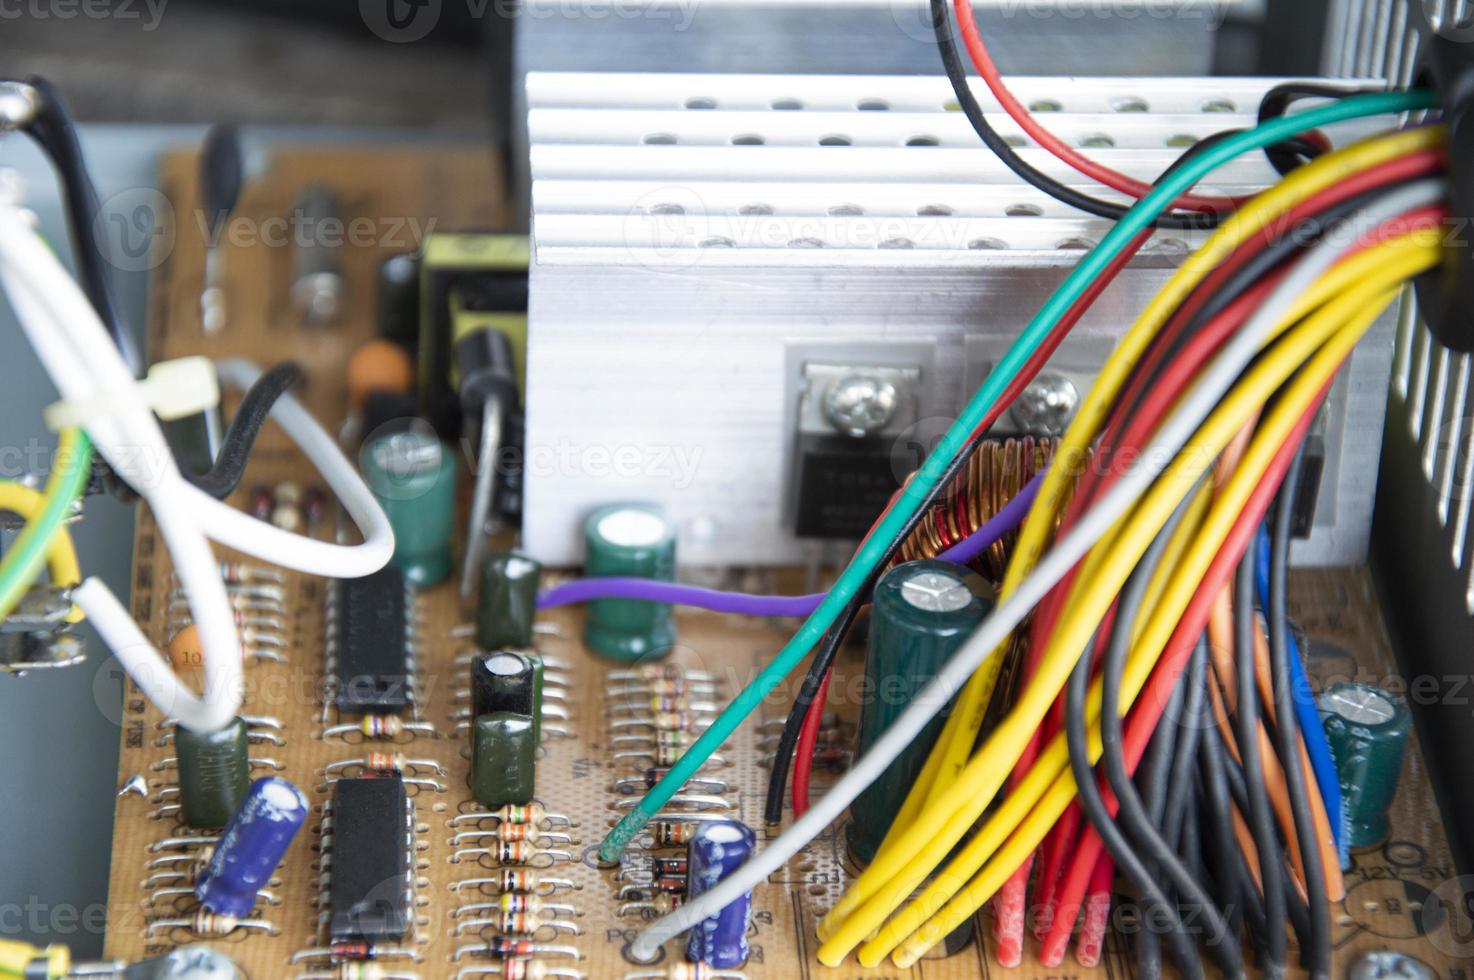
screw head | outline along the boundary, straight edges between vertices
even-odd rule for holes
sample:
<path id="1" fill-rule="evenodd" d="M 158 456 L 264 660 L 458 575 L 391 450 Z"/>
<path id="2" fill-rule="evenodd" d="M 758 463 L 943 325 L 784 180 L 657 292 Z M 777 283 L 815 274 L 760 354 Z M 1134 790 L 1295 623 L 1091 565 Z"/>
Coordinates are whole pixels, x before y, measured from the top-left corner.
<path id="1" fill-rule="evenodd" d="M 875 434 L 884 428 L 895 415 L 899 399 L 896 386 L 886 379 L 871 375 L 855 374 L 843 377 L 831 385 L 823 396 L 822 406 L 825 417 L 836 430 L 853 438 L 861 438 Z"/>
<path id="2" fill-rule="evenodd" d="M 1020 427 L 1034 434 L 1057 436 L 1064 432 L 1079 405 L 1080 396 L 1077 388 L 1068 377 L 1057 373 L 1041 373 L 1020 395 L 1011 408 L 1012 417 Z"/>

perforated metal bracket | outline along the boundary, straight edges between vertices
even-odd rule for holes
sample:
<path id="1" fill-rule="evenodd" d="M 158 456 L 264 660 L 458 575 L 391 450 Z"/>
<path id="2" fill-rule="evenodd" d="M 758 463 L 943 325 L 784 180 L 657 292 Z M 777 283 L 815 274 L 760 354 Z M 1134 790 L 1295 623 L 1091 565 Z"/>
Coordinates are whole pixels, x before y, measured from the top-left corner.
<path id="1" fill-rule="evenodd" d="M 1474 44 L 1435 33 L 1426 37 L 1416 83 L 1420 87 L 1431 87 L 1439 94 L 1448 133 L 1449 175 L 1449 220 L 1456 233 L 1443 236 L 1443 262 L 1416 280 L 1416 293 L 1419 306 L 1432 334 L 1444 346 L 1456 352 L 1474 352 L 1474 243 L 1468 240 L 1468 230 L 1474 217 Z"/>

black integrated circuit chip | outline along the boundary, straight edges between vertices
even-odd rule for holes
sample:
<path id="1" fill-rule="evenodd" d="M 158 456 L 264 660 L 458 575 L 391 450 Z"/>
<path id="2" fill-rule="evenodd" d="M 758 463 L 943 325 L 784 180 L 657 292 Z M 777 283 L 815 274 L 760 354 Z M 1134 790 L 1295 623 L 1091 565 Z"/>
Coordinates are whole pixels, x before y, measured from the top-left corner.
<path id="1" fill-rule="evenodd" d="M 410 702 L 414 668 L 408 642 L 409 613 L 404 576 L 397 568 L 387 567 L 367 577 L 339 581 L 337 607 L 332 626 L 335 643 L 336 679 L 335 704 L 340 711 L 354 713 L 401 714 Z"/>
<path id="2" fill-rule="evenodd" d="M 335 784 L 332 809 L 331 878 L 329 887 L 330 937 L 335 941 L 347 940 L 377 942 L 402 939 L 410 929 L 408 815 L 405 787 L 399 773 L 376 772 L 352 779 L 339 779 Z"/>

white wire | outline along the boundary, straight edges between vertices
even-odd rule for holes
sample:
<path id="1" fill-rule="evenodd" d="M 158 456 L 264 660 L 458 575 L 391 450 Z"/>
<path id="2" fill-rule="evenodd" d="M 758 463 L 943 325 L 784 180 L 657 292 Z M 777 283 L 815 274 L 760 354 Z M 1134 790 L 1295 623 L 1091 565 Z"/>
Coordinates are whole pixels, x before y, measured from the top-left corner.
<path id="1" fill-rule="evenodd" d="M 353 465 L 315 419 L 292 395 L 285 393 L 272 406 L 271 416 L 287 433 L 319 471 L 365 539 L 361 545 L 345 546 L 290 533 L 234 508 L 189 484 L 188 495 L 198 521 L 211 539 L 239 550 L 305 573 L 339 578 L 362 577 L 385 566 L 394 551 L 394 534 L 385 514 Z M 226 359 L 215 364 L 221 383 L 242 390 L 248 389 L 263 373 L 257 365 L 245 359 Z"/>
<path id="2" fill-rule="evenodd" d="M 1074 566 L 1155 481 L 1237 379 L 1275 325 L 1322 274 L 1354 248 L 1361 233 L 1412 210 L 1443 200 L 1444 185 L 1429 179 L 1392 192 L 1353 215 L 1347 223 L 1357 233 L 1350 236 L 1331 234 L 1306 254 L 1206 368 L 1202 378 L 1167 419 L 1139 460 L 1049 551 L 1013 595 L 980 624 L 933 679 L 850 770 L 790 828 L 721 883 L 646 927 L 634 940 L 629 951 L 634 959 L 652 961 L 663 944 L 734 902 L 768 878 L 835 820 L 895 759 L 1044 596 Z"/>
<path id="3" fill-rule="evenodd" d="M 138 686 L 165 712 L 190 729 L 215 731 L 233 719 L 241 705 L 241 645 L 228 599 L 209 541 L 210 537 L 283 566 L 311 573 L 347 577 L 366 575 L 385 565 L 393 551 L 393 537 L 387 519 L 348 461 L 306 411 L 288 395 L 278 402 L 272 413 L 319 468 L 364 534 L 363 545 L 341 546 L 290 534 L 235 510 L 193 488 L 182 476 L 155 417 L 135 388 L 134 380 L 84 294 L 37 234 L 13 199 L 0 193 L 0 278 L 25 332 L 64 399 L 89 403 L 105 393 L 114 411 L 90 421 L 86 428 L 99 453 L 149 504 L 185 594 L 205 655 L 205 689 L 201 697 L 185 684 L 147 640 L 106 584 L 92 577 L 76 590 L 75 600 Z M 227 384 L 247 387 L 260 371 L 248 362 L 228 362 L 221 373 Z"/>

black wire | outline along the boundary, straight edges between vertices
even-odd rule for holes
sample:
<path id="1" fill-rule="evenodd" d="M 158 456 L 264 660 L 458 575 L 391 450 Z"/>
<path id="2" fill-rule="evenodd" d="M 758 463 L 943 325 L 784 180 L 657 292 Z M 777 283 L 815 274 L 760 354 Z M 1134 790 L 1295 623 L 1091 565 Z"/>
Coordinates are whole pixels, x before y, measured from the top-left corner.
<path id="1" fill-rule="evenodd" d="M 1368 92 L 1383 91 L 1379 88 L 1350 88 L 1310 82 L 1287 82 L 1273 87 L 1262 97 L 1257 117 L 1259 124 L 1283 116 L 1294 102 L 1307 98 L 1339 99 Z M 1284 176 L 1322 151 L 1312 141 L 1296 138 L 1294 147 L 1288 142 L 1265 147 L 1265 156 L 1280 175 Z"/>
<path id="2" fill-rule="evenodd" d="M 224 499 L 234 491 L 242 478 L 259 433 L 276 402 L 288 389 L 305 377 L 302 369 L 293 362 L 283 362 L 265 371 L 247 391 L 223 436 L 216 460 L 209 471 L 197 474 L 181 464 L 181 473 L 188 482 L 217 499 Z M 103 457 L 99 456 L 93 461 L 101 485 L 112 497 L 130 503 L 138 498 L 138 493 L 117 475 Z"/>
<path id="3" fill-rule="evenodd" d="M 1225 914 L 1231 929 L 1230 940 L 1238 934 L 1247 911 L 1238 886 L 1238 866 L 1242 860 L 1242 853 L 1233 834 L 1232 808 L 1216 730 L 1210 730 L 1200 739 L 1198 748 L 1199 770 L 1204 811 L 1208 822 L 1207 831 L 1203 841 L 1217 889 L 1219 903 Z M 1196 655 L 1206 659 L 1208 654 L 1206 637 L 1200 637 Z M 1205 690 L 1213 680 L 1206 671 L 1201 683 Z"/>
<path id="4" fill-rule="evenodd" d="M 1068 186 L 1035 168 L 1022 158 L 991 125 L 970 89 L 966 73 L 953 38 L 952 23 L 944 0 L 930 0 L 930 11 L 935 39 L 942 62 L 960 108 L 984 144 L 1018 177 L 1062 203 L 1102 218 L 1119 221 L 1130 208 L 1093 197 Z M 1155 227 L 1179 229 L 1208 229 L 1216 227 L 1221 219 L 1219 215 L 1206 212 L 1166 212 L 1154 221 Z"/>
<path id="5" fill-rule="evenodd" d="M 1155 387 L 1153 382 L 1173 361 L 1178 353 L 1209 323 L 1258 282 L 1310 246 L 1320 240 L 1335 227 L 1393 189 L 1412 182 L 1412 178 L 1391 182 L 1363 193 L 1317 213 L 1304 224 L 1296 228 L 1285 228 L 1277 238 L 1269 239 L 1259 236 L 1264 246 L 1217 287 L 1183 328 L 1169 336 L 1159 333 L 1153 340 L 1144 361 L 1158 344 L 1165 344 L 1165 355 L 1154 358 L 1152 372 L 1123 410 L 1122 417 L 1131 417 Z"/>
<path id="6" fill-rule="evenodd" d="M 26 82 L 39 96 L 35 117 L 21 128 L 35 140 L 52 162 L 62 188 L 71 244 L 81 285 L 129 368 L 136 376 L 141 371 L 142 360 L 133 337 L 113 297 L 107 259 L 100 244 L 98 223 L 101 209 L 98 195 L 88 170 L 73 121 L 57 88 L 44 78 L 32 76 Z"/>
<path id="7" fill-rule="evenodd" d="M 1170 777 L 1162 827 L 1168 846 L 1186 860 L 1198 852 L 1194 841 L 1190 845 L 1183 834 L 1195 831 L 1196 823 L 1189 824 L 1185 817 L 1194 806 L 1197 786 L 1193 776 L 1206 696 L 1203 680 L 1206 669 L 1201 644 L 1196 644 L 1187 666 L 1187 691 L 1182 714 L 1177 723 L 1180 732 Z M 1198 877 L 1196 873 L 1189 869 L 1191 876 Z"/>
<path id="8" fill-rule="evenodd" d="M 1155 764 L 1142 767 L 1142 777 L 1149 790 L 1139 793 L 1126 766 L 1120 700 L 1125 663 L 1147 584 L 1132 584 L 1120 594 L 1110 639 L 1102 661 L 1100 710 L 1103 771 L 1118 801 L 1117 822 L 1142 855 L 1147 867 L 1158 869 L 1179 896 L 1182 904 L 1206 924 L 1212 936 L 1227 935 L 1228 928 L 1222 913 L 1157 829 L 1172 809 L 1168 807 L 1169 781 L 1179 777 L 1185 789 L 1189 781 L 1185 776 L 1196 746 L 1185 739 L 1181 747 L 1181 775 L 1172 754 L 1174 740 L 1171 736 L 1177 718 L 1197 714 L 1202 684 L 1179 681 L 1178 687 L 1188 687 L 1181 712 L 1165 715 L 1156 728 L 1165 741 L 1155 746 Z M 1244 969 L 1237 944 L 1214 943 L 1212 953 L 1225 975 L 1238 976 Z M 1196 494 L 1193 490 L 1178 507 L 1181 512 Z"/>
<path id="9" fill-rule="evenodd" d="M 1331 929 L 1323 866 L 1312 815 L 1306 776 L 1300 754 L 1291 677 L 1289 671 L 1287 594 L 1288 558 L 1304 448 L 1302 442 L 1281 486 L 1271 528 L 1270 569 L 1268 612 L 1271 670 L 1276 706 L 1276 739 L 1281 765 L 1284 770 L 1296 836 L 1299 842 L 1307 896 L 1309 941 L 1303 949 L 1310 975 L 1317 980 L 1329 980 L 1331 965 Z"/>
<path id="10" fill-rule="evenodd" d="M 1258 694 L 1254 669 L 1253 633 L 1257 628 L 1254 605 L 1254 555 L 1249 550 L 1239 563 L 1234 590 L 1234 635 L 1237 697 L 1235 714 L 1237 739 L 1248 806 L 1244 814 L 1249 823 L 1255 842 L 1265 904 L 1265 922 L 1266 928 L 1263 969 L 1272 978 L 1283 978 L 1285 971 L 1287 941 L 1285 925 L 1287 911 L 1281 863 L 1282 855 L 1266 790 L 1259 752 L 1259 731 Z"/>
<path id="11" fill-rule="evenodd" d="M 246 392 L 222 439 L 218 454 L 211 469 L 202 474 L 195 474 L 185 469 L 184 476 L 192 484 L 217 499 L 223 499 L 233 492 L 241 480 L 260 431 L 276 402 L 286 391 L 304 377 L 304 371 L 294 362 L 282 362 L 264 372 Z"/>
<path id="12" fill-rule="evenodd" d="M 797 692 L 779 739 L 769 779 L 764 812 L 765 821 L 770 824 L 781 824 L 786 783 L 804 718 L 813 702 L 824 677 L 832 666 L 846 634 L 896 553 L 921 522 L 928 517 L 935 502 L 948 492 L 987 436 L 975 433 L 953 459 L 904 524 L 824 637 Z"/>
<path id="13" fill-rule="evenodd" d="M 990 124 L 970 88 L 967 74 L 954 40 L 951 19 L 944 0 L 930 0 L 932 27 L 943 66 L 960 108 L 983 143 L 1019 178 L 1062 203 L 1102 218 L 1119 220 L 1131 207 L 1093 197 L 1068 186 L 1034 167 L 1024 160 Z M 1210 229 L 1218 226 L 1226 214 L 1190 211 L 1170 211 L 1157 216 L 1153 227 L 1191 230 Z M 1322 150 L 1311 141 L 1295 136 L 1266 148 L 1275 152 L 1270 162 L 1281 161 L 1285 166 L 1282 174 L 1319 154 Z M 1232 130 L 1214 134 L 1194 147 L 1190 153 L 1241 130 Z M 1355 92 L 1340 90 L 1324 97 L 1344 97 Z M 1270 107 L 1270 116 L 1283 114 L 1284 108 Z M 1264 108 L 1261 104 L 1261 119 L 1266 118 Z"/>
<path id="14" fill-rule="evenodd" d="M 1178 913 L 1153 874 L 1107 810 L 1089 759 L 1085 716 L 1086 696 L 1091 674 L 1091 651 L 1086 649 L 1071 672 L 1066 691 L 1065 730 L 1070 762 L 1082 811 L 1093 826 L 1121 872 L 1131 881 L 1142 901 L 1137 951 L 1150 953 L 1156 942 L 1150 912 L 1159 911 L 1166 923 L 1173 953 L 1185 977 L 1203 977 L 1203 970 L 1194 945 L 1183 929 Z M 1115 627 L 1109 642 L 1115 643 L 1117 634 L 1129 635 L 1130 615 L 1125 610 L 1140 608 L 1152 575 L 1166 549 L 1171 534 L 1185 512 L 1185 504 L 1179 506 L 1140 559 L 1121 593 Z M 1160 975 L 1160 963 L 1147 956 L 1146 962 L 1139 962 L 1138 975 L 1145 980 Z M 1102 704 L 1102 720 L 1106 710 Z"/>
<path id="15" fill-rule="evenodd" d="M 1158 725 L 1154 730 L 1148 744 L 1146 753 L 1138 769 L 1138 778 L 1142 798 L 1149 821 L 1154 824 L 1159 823 L 1162 817 L 1165 794 L 1165 778 L 1171 764 L 1173 741 L 1169 731 L 1170 725 Z M 1180 677 L 1178 683 L 1174 685 L 1165 708 L 1164 717 L 1169 718 L 1175 717 L 1180 713 L 1185 693 L 1185 684 Z M 1138 962 L 1154 961 L 1159 957 L 1157 935 L 1145 934 L 1141 937 L 1151 941 L 1138 946 Z M 1155 880 L 1162 874 L 1154 854 L 1148 853 L 1142 857 Z M 1164 890 L 1173 902 L 1177 899 L 1170 884 L 1163 884 Z"/>

